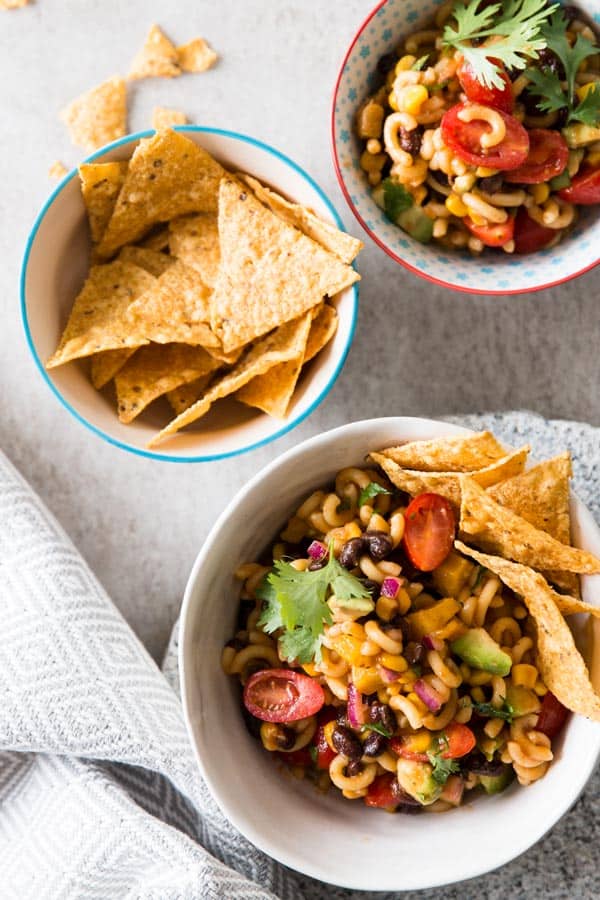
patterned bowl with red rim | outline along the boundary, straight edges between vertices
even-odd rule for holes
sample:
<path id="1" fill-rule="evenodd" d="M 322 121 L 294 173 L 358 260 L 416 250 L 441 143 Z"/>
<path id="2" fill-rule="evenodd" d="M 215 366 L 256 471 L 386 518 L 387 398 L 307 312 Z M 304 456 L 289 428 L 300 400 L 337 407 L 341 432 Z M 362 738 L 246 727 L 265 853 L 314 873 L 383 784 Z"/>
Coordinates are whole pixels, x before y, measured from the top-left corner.
<path id="1" fill-rule="evenodd" d="M 384 0 L 370 14 L 357 31 L 344 58 L 335 87 L 332 108 L 332 144 L 334 163 L 341 188 L 352 211 L 369 236 L 392 258 L 414 273 L 432 282 L 460 291 L 487 294 L 515 294 L 541 290 L 568 281 L 591 269 L 600 262 L 600 206 L 580 207 L 577 225 L 557 246 L 520 257 L 488 250 L 476 257 L 463 250 L 449 250 L 434 241 L 426 245 L 418 242 L 390 221 L 372 199 L 370 187 L 359 165 L 360 143 L 354 132 L 355 114 L 361 102 L 378 87 L 377 63 L 382 56 L 396 50 L 409 35 L 427 26 L 444 0 Z M 600 23 L 600 0 L 577 4 L 592 21 Z"/>

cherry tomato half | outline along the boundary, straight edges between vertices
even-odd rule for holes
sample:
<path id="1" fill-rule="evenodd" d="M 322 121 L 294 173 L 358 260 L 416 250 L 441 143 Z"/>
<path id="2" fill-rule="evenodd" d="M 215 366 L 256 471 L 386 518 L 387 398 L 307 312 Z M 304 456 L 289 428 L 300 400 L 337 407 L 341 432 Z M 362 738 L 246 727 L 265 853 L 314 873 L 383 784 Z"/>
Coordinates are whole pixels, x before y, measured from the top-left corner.
<path id="1" fill-rule="evenodd" d="M 491 223 L 484 225 L 476 225 L 468 216 L 462 220 L 467 228 L 488 247 L 495 247 L 502 246 L 513 238 L 514 228 L 514 218 L 510 217 L 503 223 Z"/>
<path id="2" fill-rule="evenodd" d="M 263 721 L 279 723 L 295 721 L 313 715 L 319 711 L 324 704 L 325 696 L 321 685 L 315 680 L 294 670 L 284 669 L 267 669 L 254 673 L 245 685 L 243 697 L 245 706 L 252 715 Z"/>
<path id="3" fill-rule="evenodd" d="M 420 731 L 413 735 L 391 738 L 390 743 L 391 748 L 398 756 L 419 761 L 428 761 L 428 752 L 437 753 L 444 759 L 456 759 L 464 756 L 471 752 L 477 743 L 473 731 L 464 724 L 452 722 L 441 732 L 430 733 L 430 745 L 424 750 L 422 746 L 424 732 Z"/>
<path id="4" fill-rule="evenodd" d="M 453 106 L 444 115 L 441 122 L 442 139 L 445 145 L 451 149 L 458 157 L 468 163 L 503 170 L 516 169 L 526 161 L 529 150 L 529 138 L 526 130 L 516 118 L 500 110 L 494 110 L 505 121 L 506 133 L 501 142 L 487 149 L 481 145 L 481 137 L 491 130 L 487 122 L 480 119 L 464 122 L 459 116 L 465 110 L 469 109 L 472 104 L 464 103 Z"/>
<path id="5" fill-rule="evenodd" d="M 568 162 L 569 150 L 565 140 L 558 132 L 545 129 L 532 129 L 528 131 L 530 144 L 529 154 L 524 164 L 518 168 L 511 171 L 505 176 L 505 180 L 512 183 L 533 184 L 544 183 L 563 172 Z"/>
<path id="6" fill-rule="evenodd" d="M 394 810 L 402 803 L 405 796 L 406 796 L 400 787 L 396 776 L 392 773 L 386 773 L 376 777 L 373 782 L 369 785 L 364 801 L 367 806 Z"/>
<path id="7" fill-rule="evenodd" d="M 501 63 L 498 66 L 504 86 L 502 88 L 488 87 L 478 80 L 470 63 L 464 61 L 458 69 L 457 73 L 460 84 L 470 101 L 483 104 L 508 113 L 512 112 L 514 108 L 514 98 L 511 81 Z"/>
<path id="8" fill-rule="evenodd" d="M 569 715 L 569 711 L 551 692 L 547 692 L 544 696 L 536 727 L 536 730 L 541 732 L 551 738 L 555 737 L 562 729 Z"/>
<path id="9" fill-rule="evenodd" d="M 525 207 L 520 207 L 515 220 L 514 227 L 515 254 L 525 254 L 534 252 L 547 246 L 556 236 L 556 230 L 548 228 L 538 223 L 530 217 Z"/>
<path id="10" fill-rule="evenodd" d="M 320 770 L 327 770 L 330 764 L 336 755 L 327 742 L 324 729 L 327 724 L 336 719 L 336 710 L 332 707 L 325 707 L 319 712 L 317 729 L 313 741 L 317 751 L 316 756 L 316 767 Z"/>
<path id="11" fill-rule="evenodd" d="M 431 571 L 441 564 L 452 548 L 455 535 L 455 517 L 451 506 L 447 499 L 436 493 L 424 493 L 415 497 L 409 504 L 405 513 L 405 530 L 403 540 L 403 547 L 411 562 L 420 571 Z"/>
<path id="12" fill-rule="evenodd" d="M 594 169 L 587 168 L 578 173 L 572 180 L 571 185 L 559 191 L 558 196 L 569 202 L 585 205 L 591 205 L 596 203 L 600 203 L 600 168 Z"/>

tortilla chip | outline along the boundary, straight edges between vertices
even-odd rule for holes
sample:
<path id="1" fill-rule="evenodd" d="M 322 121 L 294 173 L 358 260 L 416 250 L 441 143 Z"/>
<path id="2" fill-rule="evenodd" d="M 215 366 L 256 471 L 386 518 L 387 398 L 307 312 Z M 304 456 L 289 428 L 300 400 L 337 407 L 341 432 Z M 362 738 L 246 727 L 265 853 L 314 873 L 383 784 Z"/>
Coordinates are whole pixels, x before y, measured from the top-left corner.
<path id="1" fill-rule="evenodd" d="M 304 354 L 303 365 L 315 357 L 326 345 L 333 338 L 338 326 L 338 317 L 335 308 L 328 304 L 322 304 L 312 322 Z"/>
<path id="2" fill-rule="evenodd" d="M 217 216 L 211 213 L 202 213 L 197 215 L 181 217 L 172 220 L 169 224 L 169 247 L 172 254 L 197 271 L 207 285 L 214 287 L 218 274 L 220 262 L 220 246 Z"/>
<path id="3" fill-rule="evenodd" d="M 184 72 L 193 73 L 199 73 L 208 70 L 216 63 L 218 56 L 209 46 L 203 38 L 196 38 L 184 45 L 177 47 L 177 56 L 179 65 Z"/>
<path id="4" fill-rule="evenodd" d="M 497 575 L 508 588 L 521 596 L 537 626 L 538 663 L 544 683 L 563 705 L 575 712 L 592 719 L 600 720 L 600 698 L 593 689 L 587 668 L 582 657 L 577 649 L 571 632 L 558 607 L 558 603 L 564 598 L 552 591 L 542 576 L 529 568 L 500 558 L 476 552 L 460 542 L 455 542 L 457 549 Z"/>
<path id="5" fill-rule="evenodd" d="M 86 208 L 93 242 L 98 243 L 101 239 L 113 212 L 119 192 L 125 179 L 128 167 L 128 161 L 119 161 L 115 162 L 83 164 L 79 166 L 79 173 L 82 195 Z"/>
<path id="6" fill-rule="evenodd" d="M 545 532 L 537 529 L 523 518 L 501 506 L 469 476 L 463 475 L 461 479 L 462 498 L 461 502 L 460 531 L 463 536 L 469 536 L 474 543 L 485 551 L 499 555 L 539 570 L 556 569 L 584 574 L 600 573 L 600 560 L 587 551 L 565 545 Z"/>
<path id="7" fill-rule="evenodd" d="M 236 392 L 235 398 L 249 406 L 257 408 L 276 418 L 285 418 L 303 364 L 307 341 L 313 317 L 310 310 L 298 321 L 298 333 L 304 335 L 304 341 L 302 349 L 297 357 L 287 362 L 281 363 L 271 368 L 266 372 L 254 378 Z"/>
<path id="8" fill-rule="evenodd" d="M 139 79 L 151 77 L 163 77 L 170 78 L 179 76 L 181 71 L 178 61 L 178 53 L 175 47 L 168 39 L 157 25 L 153 24 L 149 31 L 142 48 L 134 58 L 130 66 L 129 79 Z"/>
<path id="9" fill-rule="evenodd" d="M 344 263 L 351 264 L 365 244 L 347 233 L 341 231 L 335 226 L 323 220 L 304 206 L 291 202 L 267 187 L 251 176 L 245 174 L 240 176 L 247 185 L 252 189 L 259 200 L 287 223 L 297 228 L 320 245 L 340 258 Z"/>
<path id="10" fill-rule="evenodd" d="M 147 406 L 155 399 L 180 385 L 209 374 L 217 368 L 219 363 L 201 348 L 175 343 L 166 345 L 154 344 L 140 348 L 116 375 L 115 380 L 119 418 L 122 423 L 129 423 Z"/>
<path id="11" fill-rule="evenodd" d="M 60 118 L 67 126 L 72 142 L 88 151 L 92 151 L 125 135 L 127 130 L 127 110 L 125 81 L 116 75 L 72 101 L 60 114 Z"/>
<path id="12" fill-rule="evenodd" d="M 178 110 L 162 107 L 155 107 L 152 116 L 152 128 L 158 130 L 178 125 L 186 124 L 188 121 L 186 114 Z"/>
<path id="13" fill-rule="evenodd" d="M 508 454 L 509 451 L 499 444 L 491 433 L 486 431 L 467 435 L 411 442 L 379 451 L 385 456 L 407 469 L 436 472 L 468 472 L 483 469 Z"/>
<path id="14" fill-rule="evenodd" d="M 147 249 L 151 249 L 160 252 L 169 249 L 169 235 L 168 226 L 159 225 L 151 229 L 151 231 L 136 245 Z"/>
<path id="15" fill-rule="evenodd" d="M 167 393 L 167 399 L 177 416 L 183 412 L 196 402 L 200 396 L 205 390 L 212 377 L 212 373 L 185 384 L 181 385 Z"/>
<path id="16" fill-rule="evenodd" d="M 91 366 L 90 375 L 93 386 L 99 390 L 112 380 L 117 373 L 132 355 L 136 352 L 137 348 L 129 348 L 112 350 L 108 350 L 94 355 L 91 360 Z"/>
<path id="17" fill-rule="evenodd" d="M 58 180 L 62 179 L 69 171 L 62 162 L 57 160 L 50 167 L 48 171 L 48 175 L 52 178 Z"/>
<path id="18" fill-rule="evenodd" d="M 249 190 L 231 177 L 225 177 L 221 182 L 219 197 L 219 233 L 221 245 L 221 266 L 211 302 L 211 322 L 214 330 L 221 338 L 225 351 L 232 350 L 268 332 L 281 324 L 299 316 L 322 301 L 324 296 L 336 294 L 359 279 L 358 274 L 315 242 L 284 222 L 259 202 Z"/>
<path id="19" fill-rule="evenodd" d="M 224 170 L 206 151 L 178 132 L 168 129 L 140 141 L 130 161 L 127 175 L 116 204 L 114 212 L 98 249 L 102 255 L 109 256 L 124 244 L 134 242 L 145 234 L 151 225 L 192 212 L 216 212 L 218 201 L 218 186 Z"/>
<path id="20" fill-rule="evenodd" d="M 385 472 L 394 485 L 414 496 L 424 492 L 433 492 L 442 495 L 459 511 L 461 500 L 461 474 L 454 472 L 423 472 L 403 468 L 382 453 L 371 453 L 370 456 Z M 471 474 L 472 478 L 483 488 L 487 487 L 523 471 L 530 448 L 526 444 L 524 447 Z"/>
<path id="21" fill-rule="evenodd" d="M 262 374 L 275 365 L 298 357 L 303 351 L 306 339 L 303 319 L 297 319 L 285 324 L 253 345 L 232 369 L 212 382 L 208 390 L 198 401 L 168 424 L 162 431 L 151 440 L 149 447 L 154 446 L 187 425 L 195 421 L 206 414 L 214 402 L 234 393 L 258 375 Z"/>
<path id="22" fill-rule="evenodd" d="M 75 300 L 67 325 L 56 351 L 46 364 L 46 368 L 52 368 L 77 358 L 85 357 L 104 350 L 139 346 L 149 342 L 128 327 L 125 313 L 131 302 L 144 293 L 156 283 L 156 279 L 144 270 L 130 263 L 116 261 L 107 265 L 93 266 L 82 290 Z"/>
<path id="23" fill-rule="evenodd" d="M 159 343 L 183 343 L 220 348 L 220 342 L 208 326 L 210 290 L 195 271 L 177 260 L 156 280 L 146 294 L 128 308 L 127 314 L 128 326 L 149 340 Z"/>
<path id="24" fill-rule="evenodd" d="M 168 255 L 147 248 L 129 245 L 122 248 L 117 259 L 127 262 L 133 263 L 153 275 L 157 278 L 161 275 L 175 263 L 175 259 Z"/>

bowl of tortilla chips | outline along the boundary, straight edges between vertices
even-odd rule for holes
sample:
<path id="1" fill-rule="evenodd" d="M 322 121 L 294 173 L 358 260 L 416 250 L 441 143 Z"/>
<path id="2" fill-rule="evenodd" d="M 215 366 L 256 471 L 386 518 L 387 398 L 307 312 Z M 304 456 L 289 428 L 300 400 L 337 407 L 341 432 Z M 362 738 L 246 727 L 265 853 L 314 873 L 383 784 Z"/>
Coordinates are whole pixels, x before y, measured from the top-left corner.
<path id="1" fill-rule="evenodd" d="M 363 244 L 342 231 L 339 216 L 317 184 L 292 161 L 264 143 L 236 133 L 193 125 L 130 135 L 97 152 L 62 181 L 39 214 L 27 244 L 21 279 L 22 314 L 28 342 L 36 363 L 56 396 L 83 424 L 113 444 L 143 455 L 175 461 L 205 461 L 234 455 L 269 442 L 297 425 L 322 401 L 336 380 L 352 340 L 357 312 L 359 276 L 352 264 Z"/>

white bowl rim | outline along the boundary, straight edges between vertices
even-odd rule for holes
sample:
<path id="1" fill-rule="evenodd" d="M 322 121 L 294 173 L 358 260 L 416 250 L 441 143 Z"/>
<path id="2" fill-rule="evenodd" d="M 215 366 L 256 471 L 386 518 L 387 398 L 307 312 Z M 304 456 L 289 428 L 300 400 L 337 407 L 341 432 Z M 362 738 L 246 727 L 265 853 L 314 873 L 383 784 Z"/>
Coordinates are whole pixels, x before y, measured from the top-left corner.
<path id="1" fill-rule="evenodd" d="M 197 556 L 186 584 L 181 610 L 178 649 L 178 665 L 180 692 L 186 728 L 201 775 L 226 819 L 255 846 L 275 860 L 300 874 L 347 889 L 374 891 L 400 891 L 404 889 L 386 882 L 380 887 L 373 887 L 371 872 L 363 883 L 356 883 L 342 880 L 326 881 L 322 869 L 304 864 L 301 870 L 296 867 L 294 859 L 281 852 L 276 844 L 264 838 L 251 817 L 224 806 L 201 756 L 193 732 L 186 688 L 186 662 L 184 658 L 185 634 L 191 614 L 192 598 L 198 574 L 219 538 L 223 526 L 237 506 L 266 477 L 322 440 L 349 436 L 354 430 L 359 431 L 366 426 L 374 429 L 386 424 L 394 424 L 400 435 L 405 424 L 426 428 L 433 424 L 446 426 L 450 435 L 474 433 L 472 429 L 442 420 L 410 416 L 367 418 L 345 424 L 310 437 L 276 457 L 251 478 L 231 500 L 214 523 Z M 473 854 L 465 864 L 465 871 L 461 878 L 449 881 L 438 878 L 414 890 L 431 889 L 470 880 L 496 870 L 521 856 L 544 837 L 574 805 L 589 781 L 600 758 L 600 736 L 599 743 L 591 762 L 577 771 L 572 790 L 565 794 L 565 799 L 557 805 L 552 819 L 541 822 L 508 851 L 499 855 L 498 860 L 493 866 L 477 864 L 477 854 Z M 572 490 L 571 494 L 578 506 L 578 515 L 585 520 L 585 530 L 594 532 L 600 540 L 600 530 L 587 507 Z"/>
<path id="2" fill-rule="evenodd" d="M 429 274 L 408 262 L 391 249 L 367 224 L 352 200 L 344 179 L 342 166 L 338 156 L 336 124 L 336 107 L 340 86 L 346 65 L 364 30 L 381 9 L 387 4 L 388 0 L 380 0 L 373 10 L 368 14 L 355 33 L 345 54 L 338 72 L 332 96 L 330 128 L 331 146 L 334 166 L 340 188 L 353 215 L 370 238 L 392 259 L 414 274 L 434 284 L 464 293 L 480 295 L 481 293 L 492 296 L 506 296 L 537 292 L 551 288 L 575 279 L 590 271 L 600 264 L 600 258 L 576 272 L 549 282 L 537 285 L 518 288 L 492 289 L 486 288 L 484 292 L 476 288 L 448 281 Z"/>
<path id="3" fill-rule="evenodd" d="M 262 439 L 223 453 L 175 455 L 137 447 L 113 437 L 84 417 L 61 393 L 50 378 L 35 348 L 28 321 L 26 298 L 26 285 L 29 257 L 39 229 L 50 208 L 68 183 L 77 176 L 77 166 L 65 175 L 49 196 L 37 216 L 27 240 L 20 272 L 20 302 L 22 322 L 28 347 L 39 372 L 47 385 L 63 407 L 81 424 L 108 443 L 139 456 L 173 463 L 207 462 L 216 461 L 241 455 L 264 446 L 288 433 L 313 413 L 326 397 L 335 383 L 343 367 L 353 341 L 358 315 L 359 292 L 357 283 L 352 285 L 352 316 L 346 344 L 327 383 L 308 408 L 287 422 L 280 428 Z M 338 228 L 345 230 L 344 223 L 332 202 L 319 185 L 303 168 L 282 152 L 260 140 L 242 133 L 214 127 L 193 125 L 174 126 L 175 131 L 211 134 L 234 139 L 261 149 L 283 162 L 303 178 L 325 204 Z M 81 164 L 93 162 L 107 153 L 120 147 L 153 136 L 155 129 L 148 129 L 127 135 L 99 149 L 83 160 Z"/>

